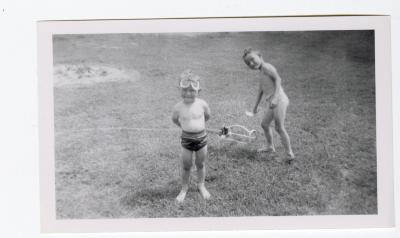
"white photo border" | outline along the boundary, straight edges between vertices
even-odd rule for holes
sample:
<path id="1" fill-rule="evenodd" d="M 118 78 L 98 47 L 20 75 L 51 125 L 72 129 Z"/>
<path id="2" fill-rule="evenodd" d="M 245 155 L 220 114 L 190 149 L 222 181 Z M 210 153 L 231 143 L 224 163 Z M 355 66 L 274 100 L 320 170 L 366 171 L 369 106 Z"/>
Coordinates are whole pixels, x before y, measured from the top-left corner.
<path id="1" fill-rule="evenodd" d="M 305 17 L 203 18 L 177 19 L 110 20 L 78 21 L 44 21 L 38 22 L 38 55 L 39 97 L 39 138 L 41 225 L 41 232 L 118 232 L 141 231 L 246 230 L 340 228 L 344 229 L 359 228 L 385 228 L 394 227 L 393 158 L 392 97 L 390 31 L 390 16 L 333 16 L 311 17 Z M 185 218 L 143 218 L 121 219 L 56 219 L 55 193 L 54 126 L 53 69 L 52 36 L 56 34 L 88 34 L 139 33 L 194 32 L 193 28 L 197 32 L 261 31 L 309 31 L 332 30 L 375 30 L 375 60 L 376 110 L 376 119 L 378 210 L 378 215 L 344 215 L 284 216 Z"/>

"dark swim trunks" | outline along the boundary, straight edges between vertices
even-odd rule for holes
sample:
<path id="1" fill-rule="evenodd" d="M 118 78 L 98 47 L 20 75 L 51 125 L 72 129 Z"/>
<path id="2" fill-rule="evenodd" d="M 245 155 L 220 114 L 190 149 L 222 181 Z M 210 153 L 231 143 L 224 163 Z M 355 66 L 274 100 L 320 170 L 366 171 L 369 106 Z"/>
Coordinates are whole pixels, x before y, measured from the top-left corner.
<path id="1" fill-rule="evenodd" d="M 205 130 L 204 131 L 198 132 L 190 132 L 182 131 L 181 139 L 181 143 L 183 147 L 191 151 L 195 151 L 195 152 L 201 149 L 205 146 L 207 145 L 207 134 Z"/>

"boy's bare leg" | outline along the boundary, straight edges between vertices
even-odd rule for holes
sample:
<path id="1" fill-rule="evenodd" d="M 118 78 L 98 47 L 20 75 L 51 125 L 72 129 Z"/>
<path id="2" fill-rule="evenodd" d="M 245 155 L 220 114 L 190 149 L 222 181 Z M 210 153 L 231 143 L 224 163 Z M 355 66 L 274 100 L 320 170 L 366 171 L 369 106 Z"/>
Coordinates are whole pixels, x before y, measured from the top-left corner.
<path id="1" fill-rule="evenodd" d="M 258 152 L 275 152 L 275 148 L 274 148 L 272 131 L 270 126 L 274 116 L 273 110 L 269 109 L 268 108 L 263 118 L 261 125 L 264 131 L 265 137 L 266 137 L 267 145 L 264 147 L 259 149 Z"/>
<path id="2" fill-rule="evenodd" d="M 176 199 L 179 202 L 183 202 L 183 200 L 184 200 L 189 187 L 190 174 L 192 165 L 192 154 L 193 152 L 184 148 L 182 148 L 182 187 L 180 192 Z"/>
<path id="3" fill-rule="evenodd" d="M 282 103 L 278 104 L 277 108 L 273 109 L 275 110 L 275 128 L 279 135 L 280 135 L 282 143 L 284 147 L 289 160 L 290 161 L 294 159 L 294 155 L 292 150 L 289 136 L 285 128 L 284 123 L 286 115 L 286 110 L 289 103 L 289 101 L 285 99 Z"/>
<path id="4" fill-rule="evenodd" d="M 204 199 L 208 199 L 212 196 L 210 194 L 205 187 L 205 173 L 206 175 L 205 166 L 205 162 L 207 158 L 207 146 L 204 146 L 203 148 L 196 152 L 195 164 L 196 164 L 198 180 L 198 188 L 201 194 Z"/>

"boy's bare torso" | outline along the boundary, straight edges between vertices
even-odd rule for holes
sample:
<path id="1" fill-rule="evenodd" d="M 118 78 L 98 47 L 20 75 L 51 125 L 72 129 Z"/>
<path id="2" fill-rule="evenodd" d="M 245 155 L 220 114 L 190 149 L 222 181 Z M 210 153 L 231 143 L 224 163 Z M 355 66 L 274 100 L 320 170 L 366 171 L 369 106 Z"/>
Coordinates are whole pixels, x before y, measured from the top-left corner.
<path id="1" fill-rule="evenodd" d="M 176 109 L 178 112 L 178 119 L 181 126 L 182 130 L 189 132 L 199 132 L 204 130 L 205 128 L 204 103 L 202 99 L 196 98 L 194 102 L 190 104 L 186 104 L 183 102 L 178 103 L 176 107 Z"/>
<path id="2" fill-rule="evenodd" d="M 276 88 L 274 81 L 275 80 L 271 77 L 272 71 L 276 71 L 273 73 L 277 74 L 276 70 L 275 69 L 271 64 L 267 63 L 264 62 L 261 67 L 262 76 L 261 74 L 259 77 L 259 90 L 261 90 L 265 96 L 266 100 L 269 100 L 272 96 L 273 95 Z M 282 95 L 286 95 L 285 94 L 282 87 L 280 87 L 280 88 L 277 95 L 278 100 Z"/>

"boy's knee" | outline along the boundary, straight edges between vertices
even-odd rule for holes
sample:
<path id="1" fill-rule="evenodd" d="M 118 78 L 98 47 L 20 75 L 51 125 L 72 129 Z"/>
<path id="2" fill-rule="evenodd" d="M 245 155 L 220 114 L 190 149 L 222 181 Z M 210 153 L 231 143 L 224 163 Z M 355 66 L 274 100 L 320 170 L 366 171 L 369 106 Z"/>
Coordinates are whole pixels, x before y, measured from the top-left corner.
<path id="1" fill-rule="evenodd" d="M 264 130 L 268 130 L 270 126 L 270 124 L 266 122 L 263 121 L 261 124 L 261 126 Z"/>
<path id="2" fill-rule="evenodd" d="M 276 125 L 275 127 L 275 131 L 276 130 L 278 134 L 281 134 L 283 130 L 281 126 Z"/>
<path id="3" fill-rule="evenodd" d="M 191 170 L 192 164 L 192 162 L 190 161 L 183 161 L 183 169 L 187 171 Z"/>
<path id="4" fill-rule="evenodd" d="M 281 135 L 282 133 L 286 133 L 286 131 L 283 125 L 279 124 L 278 123 L 275 127 L 275 128 L 277 132 L 277 133 Z"/>
<path id="5" fill-rule="evenodd" d="M 199 170 L 203 169 L 204 165 L 204 162 L 202 161 L 196 161 L 196 164 L 195 162 L 197 170 Z"/>

